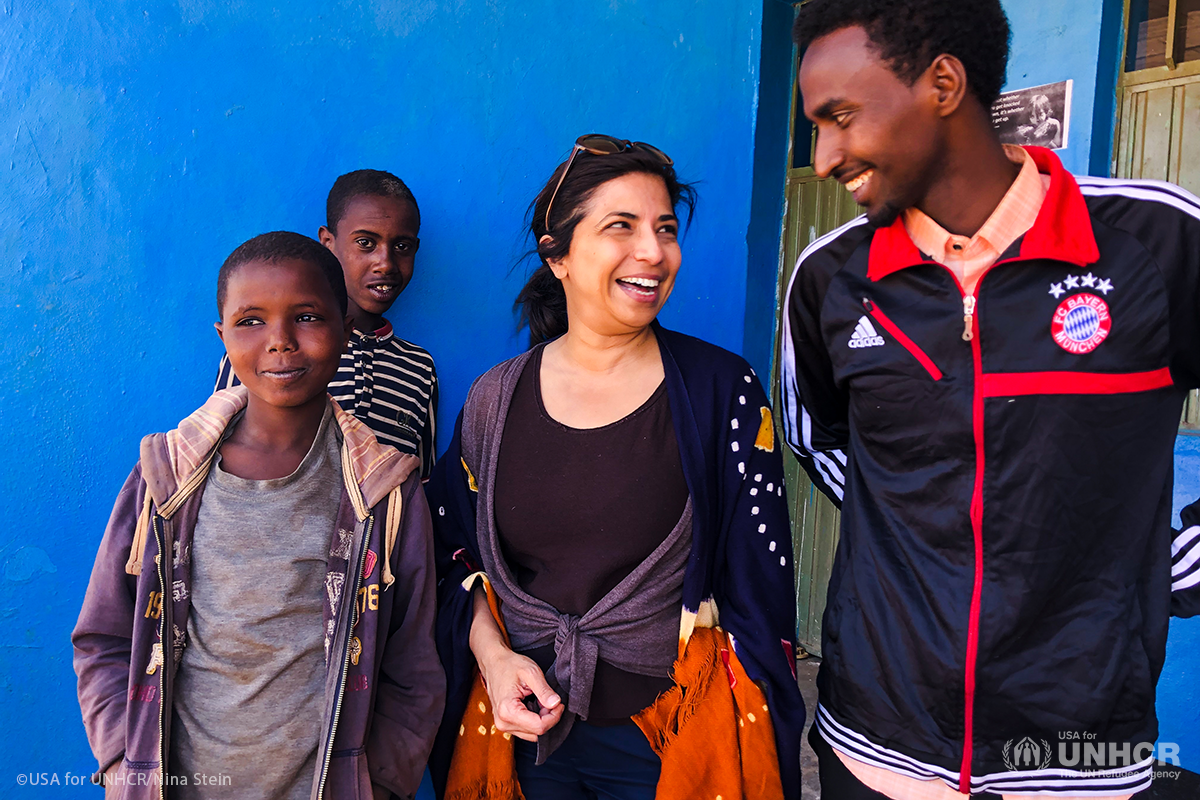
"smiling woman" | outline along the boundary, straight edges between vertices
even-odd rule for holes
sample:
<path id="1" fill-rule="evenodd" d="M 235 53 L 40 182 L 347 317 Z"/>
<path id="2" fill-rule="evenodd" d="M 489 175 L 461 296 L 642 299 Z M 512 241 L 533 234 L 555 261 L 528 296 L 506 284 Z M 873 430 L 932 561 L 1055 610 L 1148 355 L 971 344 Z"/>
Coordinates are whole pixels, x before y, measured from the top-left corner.
<path id="1" fill-rule="evenodd" d="M 681 260 L 678 244 L 679 222 L 674 212 L 681 203 L 687 208 L 689 224 L 696 200 L 692 187 L 677 180 L 670 158 L 648 144 L 627 142 L 600 135 L 581 136 L 567 161 L 560 165 L 530 207 L 530 228 L 541 263 L 515 302 L 529 331 L 532 346 L 568 332 L 568 312 L 564 260 L 570 258 L 576 231 L 587 212 L 602 208 L 604 220 L 592 215 L 593 231 L 581 230 L 584 240 L 580 251 L 589 251 L 603 230 L 613 231 L 608 236 L 610 242 L 635 240 L 639 220 L 666 249 L 660 262 L 670 267 L 670 279 L 663 289 L 661 267 L 644 276 L 629 268 L 619 279 L 622 286 L 636 292 L 635 296 L 650 302 L 644 310 L 652 313 L 638 327 L 645 328 L 665 303 Z M 647 217 L 641 219 L 630 202 L 639 203 Z M 576 262 L 590 260 L 585 256 L 575 258 Z"/>
<path id="2" fill-rule="evenodd" d="M 471 389 L 453 441 L 428 485 L 440 541 L 442 657 L 451 668 L 451 697 L 433 764 L 447 798 L 492 797 L 480 788 L 518 784 L 527 800 L 602 795 L 665 800 L 695 796 L 741 796 L 743 786 L 761 787 L 756 798 L 798 797 L 798 735 L 804 716 L 791 665 L 794 629 L 790 541 L 781 465 L 765 395 L 745 360 L 715 346 L 663 329 L 656 322 L 681 266 L 679 205 L 691 215 L 695 194 L 675 176 L 671 159 L 652 146 L 595 134 L 582 137 L 530 206 L 530 229 L 541 262 L 517 300 L 533 349 L 488 371 Z M 502 743 L 466 736 L 467 731 L 503 734 Z M 686 692 L 689 724 L 679 725 Z"/>

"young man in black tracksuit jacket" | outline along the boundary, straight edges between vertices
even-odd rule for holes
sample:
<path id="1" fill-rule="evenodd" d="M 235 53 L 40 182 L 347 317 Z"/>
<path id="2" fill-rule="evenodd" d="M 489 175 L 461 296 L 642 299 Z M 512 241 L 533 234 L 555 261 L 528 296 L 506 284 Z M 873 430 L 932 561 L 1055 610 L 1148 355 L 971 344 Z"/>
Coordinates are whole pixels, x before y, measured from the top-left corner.
<path id="1" fill-rule="evenodd" d="M 1173 445 L 1186 392 L 1200 385 L 1200 200 L 1168 183 L 1071 177 L 1047 149 L 1004 149 L 991 126 L 988 109 L 1003 83 L 1009 28 L 997 0 L 815 0 L 800 10 L 796 28 L 804 109 L 817 128 L 816 171 L 845 183 L 867 214 L 814 242 L 801 255 L 786 296 L 782 391 L 787 438 L 813 480 L 842 508 L 842 528 L 824 621 L 815 739 L 824 791 L 839 800 L 979 795 L 1128 797 L 1149 786 L 1157 731 L 1155 688 L 1164 660 L 1169 616 L 1200 614 L 1200 504 L 1184 509 L 1182 532 L 1171 528 Z M 1088 763 L 1078 756 L 1082 742 L 1102 753 Z M 943 252 L 926 252 L 915 241 L 945 243 Z"/>

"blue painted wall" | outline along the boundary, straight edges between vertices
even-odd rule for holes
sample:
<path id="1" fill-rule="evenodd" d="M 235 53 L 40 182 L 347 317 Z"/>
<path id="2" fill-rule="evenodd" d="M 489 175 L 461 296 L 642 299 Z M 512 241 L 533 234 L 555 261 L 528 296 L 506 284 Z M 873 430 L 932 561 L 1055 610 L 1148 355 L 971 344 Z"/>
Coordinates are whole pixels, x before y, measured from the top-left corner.
<path id="1" fill-rule="evenodd" d="M 789 123 L 795 68 L 791 28 L 796 11 L 788 0 L 764 0 L 757 91 L 755 100 L 756 118 L 751 215 L 747 233 L 748 261 L 743 353 L 760 376 L 768 376 L 774 357 L 773 347 L 778 307 L 777 291 L 784 206 L 784 178 L 787 166 Z"/>
<path id="2" fill-rule="evenodd" d="M 168 428 L 205 400 L 221 350 L 214 331 L 214 280 L 220 262 L 238 243 L 262 231 L 284 228 L 316 234 L 329 184 L 341 172 L 365 166 L 393 170 L 408 182 L 421 203 L 424 224 L 415 280 L 390 314 L 400 334 L 426 346 L 436 357 L 442 381 L 441 431 L 448 431 L 473 377 L 518 349 L 510 306 L 525 273 L 512 265 L 527 247 L 521 222 L 527 204 L 578 134 L 597 130 L 654 143 L 675 157 L 681 176 L 698 181 L 702 204 L 684 243 L 685 262 L 663 322 L 738 351 L 742 348 L 763 0 L 450 1 L 354 2 L 299 0 L 284 5 L 208 0 L 46 0 L 0 5 L 0 234 L 4 241 L 0 352 L 0 646 L 0 793 L 12 797 L 17 772 L 84 773 L 94 768 L 78 718 L 69 640 L 99 537 L 143 434 Z M 86 791 L 38 790 L 42 798 Z"/>

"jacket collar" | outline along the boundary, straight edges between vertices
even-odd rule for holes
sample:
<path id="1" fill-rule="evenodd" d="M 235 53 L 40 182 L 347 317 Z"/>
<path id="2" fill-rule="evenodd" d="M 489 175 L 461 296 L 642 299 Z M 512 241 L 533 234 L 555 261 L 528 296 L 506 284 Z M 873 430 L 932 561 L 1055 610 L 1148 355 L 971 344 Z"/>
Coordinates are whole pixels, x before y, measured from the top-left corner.
<path id="1" fill-rule="evenodd" d="M 169 517 L 206 479 L 216 452 L 229 425 L 247 404 L 248 391 L 241 385 L 215 392 L 202 407 L 182 421 L 176 429 L 165 434 L 154 434 L 143 439 L 141 450 L 142 473 L 155 504 L 165 517 Z M 419 466 L 419 459 L 378 442 L 373 433 L 362 423 L 329 398 L 340 433 L 344 484 L 360 519 Z"/>
<path id="2" fill-rule="evenodd" d="M 1025 148 L 1042 174 L 1049 174 L 1050 182 L 1044 201 L 1032 228 L 1022 237 L 1018 258 L 1022 260 L 1046 259 L 1084 266 L 1098 261 L 1099 255 L 1086 203 L 1073 176 L 1063 168 L 1060 160 L 1050 150 L 1039 147 Z M 892 225 L 876 230 L 871 241 L 867 275 L 873 281 L 877 281 L 897 271 L 927 262 L 907 233 L 902 218 L 897 218 Z"/>

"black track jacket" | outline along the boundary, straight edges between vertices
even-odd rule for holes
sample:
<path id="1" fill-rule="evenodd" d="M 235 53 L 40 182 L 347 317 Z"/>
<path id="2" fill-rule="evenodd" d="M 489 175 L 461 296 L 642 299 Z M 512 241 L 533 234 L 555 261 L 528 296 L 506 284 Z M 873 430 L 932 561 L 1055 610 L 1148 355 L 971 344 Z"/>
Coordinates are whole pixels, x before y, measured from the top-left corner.
<path id="1" fill-rule="evenodd" d="M 1164 661 L 1169 616 L 1200 614 L 1200 505 L 1184 511 L 1185 531 L 1171 530 L 1173 446 L 1186 391 L 1200 385 L 1200 200 L 1171 184 L 1072 177 L 1049 150 L 1027 148 L 1050 185 L 1037 220 L 965 297 L 953 273 L 918 251 L 901 222 L 873 231 L 862 217 L 813 242 L 802 254 L 786 296 L 782 392 L 786 435 L 811 477 L 842 508 L 842 526 L 824 619 L 817 725 L 829 742 L 864 762 L 919 778 L 939 778 L 962 791 L 1133 791 L 1148 784 L 1157 729 L 1154 689 Z M 1110 746 L 1101 765 L 1073 758 L 1081 739 Z"/>

